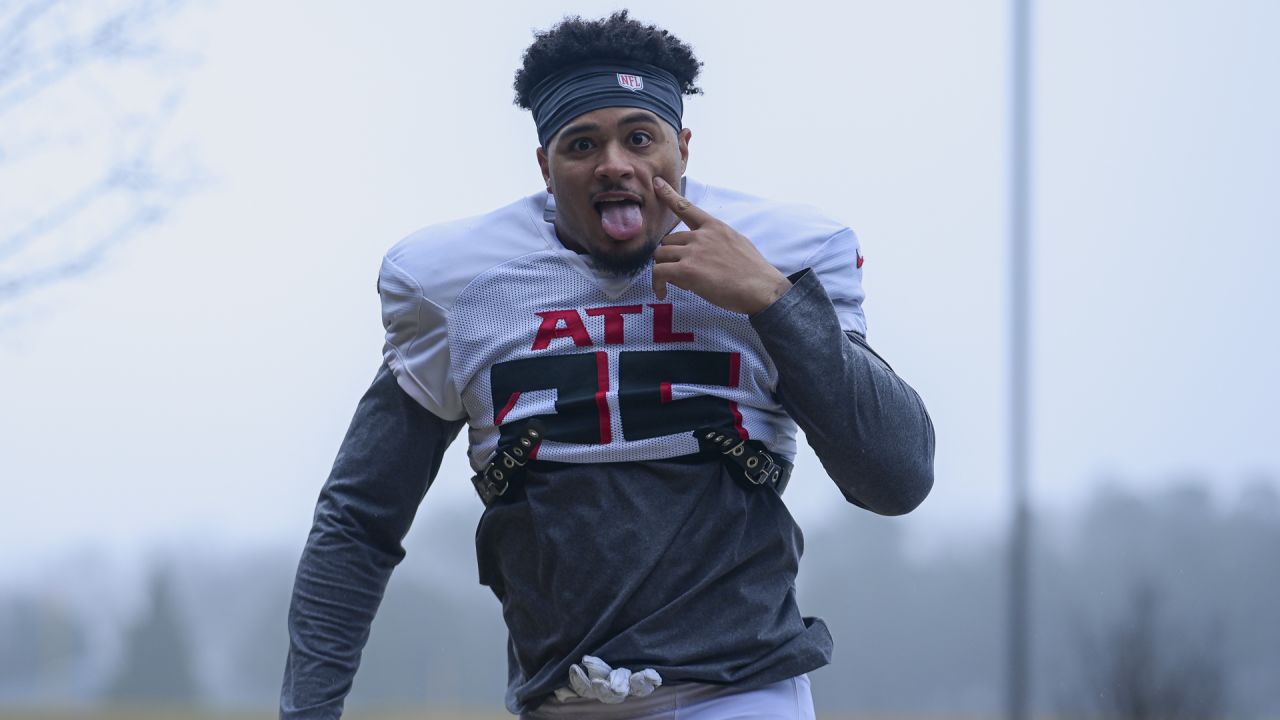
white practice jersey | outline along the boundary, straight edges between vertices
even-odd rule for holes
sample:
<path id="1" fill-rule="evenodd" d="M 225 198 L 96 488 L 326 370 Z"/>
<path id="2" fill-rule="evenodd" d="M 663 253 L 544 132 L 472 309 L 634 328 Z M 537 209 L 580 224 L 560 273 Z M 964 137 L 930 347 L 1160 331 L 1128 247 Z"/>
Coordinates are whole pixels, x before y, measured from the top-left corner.
<path id="1" fill-rule="evenodd" d="M 584 463 L 655 460 L 698 452 L 692 430 L 713 426 L 755 440 L 788 457 L 795 454 L 795 425 L 776 400 L 777 371 L 746 316 L 714 306 L 695 294 L 670 285 L 664 301 L 654 295 L 650 266 L 632 278 L 613 278 L 593 270 L 588 257 L 566 249 L 556 237 L 544 191 L 485 215 L 421 229 L 394 246 L 385 257 L 378 282 L 387 336 L 384 354 L 402 389 L 439 418 L 468 420 L 471 464 L 478 471 L 492 458 L 500 442 L 511 439 L 532 418 L 541 423 L 545 436 L 535 455 L 539 460 Z M 845 330 L 865 334 L 860 250 L 854 232 L 807 207 L 780 204 L 687 180 L 684 193 L 690 201 L 751 239 L 766 259 L 786 275 L 809 267 L 818 275 Z"/>

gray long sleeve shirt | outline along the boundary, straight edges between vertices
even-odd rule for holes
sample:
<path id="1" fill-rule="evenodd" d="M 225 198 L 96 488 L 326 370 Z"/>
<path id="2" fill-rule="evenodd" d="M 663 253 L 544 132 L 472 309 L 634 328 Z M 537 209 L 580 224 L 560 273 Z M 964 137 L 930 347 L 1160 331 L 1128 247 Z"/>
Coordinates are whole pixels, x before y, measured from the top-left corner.
<path id="1" fill-rule="evenodd" d="M 510 635 L 507 706 L 513 713 L 533 708 L 566 680 L 569 665 L 591 653 L 617 667 L 654 668 L 666 679 L 760 686 L 815 669 L 830 661 L 831 638 L 822 620 L 802 617 L 795 603 L 794 581 L 804 540 L 779 496 L 765 487 L 743 487 L 717 459 L 692 456 L 668 460 L 582 465 L 535 462 L 512 492 L 485 510 L 476 535 L 481 580 L 500 599 Z M 360 403 L 316 508 L 315 522 L 300 561 L 289 618 L 290 638 L 279 717 L 292 719 L 339 717 L 386 583 L 404 553 L 401 542 L 448 446 L 463 424 L 438 419 L 404 393 L 384 365 Z M 933 427 L 919 396 L 856 333 L 843 334 L 828 297 L 813 273 L 803 271 L 785 296 L 750 320 L 779 372 L 778 400 L 804 432 L 826 470 L 850 502 L 880 514 L 898 515 L 917 507 L 933 486 Z"/>

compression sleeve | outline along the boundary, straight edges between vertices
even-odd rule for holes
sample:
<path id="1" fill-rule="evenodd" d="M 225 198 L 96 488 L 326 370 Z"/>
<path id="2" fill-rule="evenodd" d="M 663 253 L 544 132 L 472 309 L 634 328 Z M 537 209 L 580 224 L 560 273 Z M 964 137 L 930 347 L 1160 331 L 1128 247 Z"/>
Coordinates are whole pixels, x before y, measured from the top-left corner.
<path id="1" fill-rule="evenodd" d="M 859 332 L 844 332 L 833 305 L 815 272 L 806 269 L 792 276 L 793 287 L 771 306 L 751 317 L 751 322 L 779 372 L 778 400 L 803 431 L 826 471 L 849 501 L 882 515 L 903 515 L 921 504 L 933 485 L 934 430 L 926 409 L 918 394 L 873 351 Z"/>
<path id="2" fill-rule="evenodd" d="M 339 718 L 373 620 L 392 570 L 405 555 L 401 544 L 422 499 L 439 468 L 442 455 L 464 423 L 439 419 L 404 392 L 387 366 L 383 365 L 358 405 L 330 475 L 319 496 L 312 527 L 298 566 L 288 618 L 290 643 L 281 693 L 279 717 L 283 720 L 327 720 Z"/>

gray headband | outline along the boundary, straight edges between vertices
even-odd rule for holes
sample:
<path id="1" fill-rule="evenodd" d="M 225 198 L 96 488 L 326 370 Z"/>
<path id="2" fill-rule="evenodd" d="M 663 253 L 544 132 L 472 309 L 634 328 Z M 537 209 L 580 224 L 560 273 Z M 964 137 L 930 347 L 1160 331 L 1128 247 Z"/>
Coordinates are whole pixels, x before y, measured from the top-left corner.
<path id="1" fill-rule="evenodd" d="M 634 107 L 648 110 L 672 125 L 678 132 L 682 126 L 683 102 L 679 84 L 672 74 L 657 67 L 641 63 L 631 63 L 627 65 L 597 64 L 574 67 L 546 78 L 531 91 L 531 107 L 541 145 L 545 148 L 553 136 L 573 119 L 587 112 L 608 107 Z"/>

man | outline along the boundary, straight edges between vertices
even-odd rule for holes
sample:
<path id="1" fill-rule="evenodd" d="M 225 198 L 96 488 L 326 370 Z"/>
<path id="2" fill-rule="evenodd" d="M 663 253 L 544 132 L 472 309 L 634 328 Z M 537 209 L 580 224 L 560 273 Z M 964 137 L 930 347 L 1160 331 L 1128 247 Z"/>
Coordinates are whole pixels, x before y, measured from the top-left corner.
<path id="1" fill-rule="evenodd" d="M 693 93 L 700 64 L 685 43 L 622 12 L 600 21 L 569 19 L 535 38 L 516 77 L 517 103 L 533 112 L 546 190 L 483 216 L 426 228 L 389 251 L 378 280 L 387 335 L 384 365 L 360 405 L 320 500 L 295 584 L 281 718 L 338 718 L 383 588 L 403 552 L 400 543 L 448 445 L 465 421 L 477 489 L 486 505 L 476 535 L 481 580 L 499 597 L 510 636 L 507 708 L 526 717 L 813 717 L 806 673 L 829 662 L 832 640 L 822 620 L 800 616 L 793 591 L 802 538 L 780 497 L 794 453 L 797 423 L 848 501 L 881 514 L 905 514 L 921 502 L 932 485 L 933 429 L 920 398 L 866 345 L 860 253 L 854 233 L 808 209 L 777 204 L 684 179 L 692 135 L 681 123 L 682 95 Z"/>

